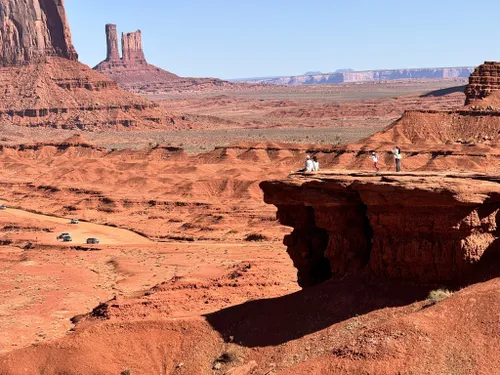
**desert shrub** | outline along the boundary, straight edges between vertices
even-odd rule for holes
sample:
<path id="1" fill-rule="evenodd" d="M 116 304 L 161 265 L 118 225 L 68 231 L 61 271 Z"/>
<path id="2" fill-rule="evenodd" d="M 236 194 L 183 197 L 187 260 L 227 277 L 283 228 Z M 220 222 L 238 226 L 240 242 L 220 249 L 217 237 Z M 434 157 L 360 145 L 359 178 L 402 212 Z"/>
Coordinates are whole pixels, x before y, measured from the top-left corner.
<path id="1" fill-rule="evenodd" d="M 217 362 L 219 363 L 228 364 L 236 362 L 238 359 L 236 354 L 231 352 L 225 352 L 215 360 L 216 364 Z"/>
<path id="2" fill-rule="evenodd" d="M 123 371 L 119 374 L 122 375 L 131 375 L 131 371 L 128 369 L 127 369 Z"/>
<path id="3" fill-rule="evenodd" d="M 112 208 L 108 207 L 98 207 L 98 211 L 104 212 L 107 213 L 113 213 L 116 211 Z"/>
<path id="4" fill-rule="evenodd" d="M 64 206 L 63 208 L 67 210 L 68 211 L 75 211 L 79 210 L 74 206 L 71 206 L 71 205 L 69 206 Z"/>
<path id="5" fill-rule="evenodd" d="M 106 197 L 101 197 L 100 199 L 103 204 L 113 204 L 115 203 L 113 199 Z"/>
<path id="6" fill-rule="evenodd" d="M 433 305 L 453 295 L 453 292 L 450 291 L 445 289 L 438 289 L 430 292 L 427 298 L 428 304 L 429 305 Z"/>
<path id="7" fill-rule="evenodd" d="M 251 233 L 253 234 L 250 234 L 245 237 L 245 241 L 254 242 L 266 241 L 269 240 L 267 237 L 261 234 L 255 233 Z"/>

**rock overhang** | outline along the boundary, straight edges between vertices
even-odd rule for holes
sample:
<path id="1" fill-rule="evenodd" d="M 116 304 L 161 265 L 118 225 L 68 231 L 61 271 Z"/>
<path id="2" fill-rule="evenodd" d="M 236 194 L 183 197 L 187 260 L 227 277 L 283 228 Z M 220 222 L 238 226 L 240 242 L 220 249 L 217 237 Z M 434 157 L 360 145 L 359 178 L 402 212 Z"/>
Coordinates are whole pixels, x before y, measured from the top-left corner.
<path id="1" fill-rule="evenodd" d="M 284 242 L 298 272 L 299 283 L 305 287 L 314 285 L 331 278 L 342 278 L 347 275 L 372 276 L 385 280 L 429 284 L 453 284 L 462 283 L 474 273 L 484 255 L 500 252 L 500 176 L 469 173 L 384 173 L 380 174 L 342 171 L 329 171 L 313 174 L 296 174 L 285 180 L 261 182 L 265 203 L 277 205 L 277 216 L 282 224 L 293 227 L 294 231 L 285 237 Z"/>

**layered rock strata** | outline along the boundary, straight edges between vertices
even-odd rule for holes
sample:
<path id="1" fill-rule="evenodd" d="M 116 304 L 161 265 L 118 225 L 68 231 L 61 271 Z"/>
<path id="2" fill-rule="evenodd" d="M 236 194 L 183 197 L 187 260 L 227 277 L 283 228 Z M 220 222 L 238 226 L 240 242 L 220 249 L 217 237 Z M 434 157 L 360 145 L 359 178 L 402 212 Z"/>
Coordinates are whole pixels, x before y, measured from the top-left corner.
<path id="1" fill-rule="evenodd" d="M 500 62 L 493 62 L 489 61 L 477 67 L 471 75 L 469 80 L 469 84 L 467 87 L 465 92 L 467 97 L 466 104 L 471 104 L 474 100 L 483 99 L 499 91 L 500 91 Z"/>
<path id="2" fill-rule="evenodd" d="M 6 66 L 26 64 L 43 61 L 46 56 L 57 56 L 76 61 L 78 56 L 72 44 L 71 35 L 65 12 L 63 0 L 0 0 L 0 66 Z"/>
<path id="3" fill-rule="evenodd" d="M 452 67 L 450 68 L 434 68 L 412 69 L 383 70 L 363 71 L 354 71 L 327 73 L 317 73 L 294 76 L 288 76 L 265 78 L 254 78 L 238 80 L 243 82 L 273 84 L 282 85 L 303 85 L 334 84 L 384 81 L 410 79 L 437 79 L 460 78 L 465 78 L 469 77 L 474 68 L 466 67 Z"/>
<path id="4" fill-rule="evenodd" d="M 386 280 L 404 282 L 432 284 L 451 284 L 463 282 L 470 277 L 486 255 L 500 252 L 500 176 L 465 174 L 447 174 L 415 173 L 378 175 L 358 173 L 323 172 L 315 175 L 302 175 L 279 181 L 266 181 L 261 183 L 265 201 L 278 207 L 277 216 L 281 224 L 295 228 L 293 232 L 285 237 L 284 242 L 298 272 L 298 282 L 303 287 L 313 286 L 331 278 L 340 279 L 349 275 L 370 276 Z"/>
<path id="5" fill-rule="evenodd" d="M 84 130 L 94 130 L 104 128 L 162 128 L 174 126 L 174 121 L 156 104 L 120 89 L 114 81 L 93 71 L 77 61 L 77 55 L 73 47 L 62 0 L 0 0 L 0 119 L 3 123 L 33 127 L 76 128 Z M 109 39 L 108 58 L 113 59 L 117 56 L 114 40 Z M 137 38 L 131 38 L 132 49 L 130 53 L 140 57 L 136 47 L 140 45 Z"/>

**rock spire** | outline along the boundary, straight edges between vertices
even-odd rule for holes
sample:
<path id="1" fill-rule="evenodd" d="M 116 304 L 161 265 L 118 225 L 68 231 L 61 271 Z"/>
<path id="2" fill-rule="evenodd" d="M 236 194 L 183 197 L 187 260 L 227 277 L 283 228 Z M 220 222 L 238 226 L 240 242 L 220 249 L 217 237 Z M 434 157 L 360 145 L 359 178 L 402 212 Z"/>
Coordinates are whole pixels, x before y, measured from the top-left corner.
<path id="1" fill-rule="evenodd" d="M 124 62 L 134 62 L 144 64 L 146 64 L 146 60 L 144 54 L 142 44 L 142 34 L 140 30 L 135 31 L 137 32 L 125 33 L 122 34 L 122 54 Z"/>
<path id="2" fill-rule="evenodd" d="M 117 29 L 116 25 L 112 24 L 107 24 L 106 27 L 107 50 L 107 54 L 106 61 L 113 61 L 120 60 L 120 57 L 118 48 L 118 44 Z"/>

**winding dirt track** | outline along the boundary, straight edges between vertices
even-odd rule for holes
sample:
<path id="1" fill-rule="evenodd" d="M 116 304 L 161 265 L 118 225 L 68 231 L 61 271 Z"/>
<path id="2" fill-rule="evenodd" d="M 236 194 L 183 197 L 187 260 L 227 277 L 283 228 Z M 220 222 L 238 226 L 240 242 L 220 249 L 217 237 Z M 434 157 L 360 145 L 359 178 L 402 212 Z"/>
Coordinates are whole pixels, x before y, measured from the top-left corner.
<path id="1" fill-rule="evenodd" d="M 50 233 L 38 234 L 37 242 L 51 245 L 60 243 L 56 237 L 61 233 L 69 233 L 74 241 L 66 244 L 76 245 L 85 244 L 88 237 L 98 238 L 101 245 L 132 245 L 151 244 L 152 241 L 138 234 L 128 230 L 102 225 L 85 222 L 81 222 L 76 225 L 72 225 L 68 219 L 33 213 L 18 209 L 9 209 L 0 212 L 0 221 L 3 219 L 26 219 L 35 220 L 41 223 L 49 223 L 56 228 L 54 233 Z"/>

